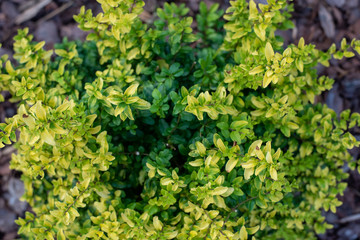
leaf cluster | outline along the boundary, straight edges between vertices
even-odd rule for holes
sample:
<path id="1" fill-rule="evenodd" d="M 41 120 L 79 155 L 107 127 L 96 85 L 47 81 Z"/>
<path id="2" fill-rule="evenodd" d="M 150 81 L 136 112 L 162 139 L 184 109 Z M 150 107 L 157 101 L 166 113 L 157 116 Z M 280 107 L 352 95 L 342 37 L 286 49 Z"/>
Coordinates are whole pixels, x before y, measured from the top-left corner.
<path id="1" fill-rule="evenodd" d="M 144 4 L 141 0 L 98 0 L 104 12 L 95 15 L 84 7 L 75 18 L 82 30 L 89 31 L 86 42 L 70 42 L 65 40 L 50 51 L 43 50 L 44 42 L 35 43 L 27 29 L 19 30 L 14 46 L 16 64 L 12 64 L 4 54 L 0 61 L 0 89 L 9 91 L 19 104 L 18 114 L 0 124 L 0 145 L 15 143 L 18 151 L 12 158 L 11 167 L 21 171 L 26 190 L 23 199 L 29 202 L 33 210 L 17 221 L 20 226 L 19 234 L 30 239 L 248 239 L 315 239 L 315 233 L 321 233 L 331 226 L 323 221 L 322 210 L 335 212 L 341 202 L 336 198 L 347 186 L 342 181 L 349 176 L 341 168 L 345 162 L 353 169 L 358 165 L 346 151 L 360 144 L 349 131 L 359 125 L 360 115 L 346 110 L 339 116 L 325 105 L 315 103 L 315 96 L 331 88 L 334 81 L 326 76 L 319 77 L 315 68 L 319 63 L 328 67 L 330 58 L 354 57 L 354 50 L 360 53 L 360 40 L 342 41 L 339 49 L 334 45 L 325 52 L 317 50 L 314 45 L 306 44 L 303 39 L 284 48 L 282 39 L 274 31 L 294 26 L 289 19 L 292 6 L 285 0 L 267 0 L 268 4 L 257 4 L 253 1 L 234 0 L 224 14 L 215 4 L 208 9 L 204 3 L 200 3 L 196 32 L 186 6 L 165 3 L 164 8 L 157 10 L 157 19 L 151 24 L 145 24 L 138 18 Z M 18 129 L 20 134 L 18 140 L 15 133 Z"/>

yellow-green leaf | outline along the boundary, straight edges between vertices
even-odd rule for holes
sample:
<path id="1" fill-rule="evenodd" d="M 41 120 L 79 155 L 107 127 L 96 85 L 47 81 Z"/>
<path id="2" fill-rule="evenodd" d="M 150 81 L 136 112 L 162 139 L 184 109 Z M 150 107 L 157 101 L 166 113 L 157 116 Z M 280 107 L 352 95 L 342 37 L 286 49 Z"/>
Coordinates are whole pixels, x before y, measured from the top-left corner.
<path id="1" fill-rule="evenodd" d="M 255 154 L 255 149 L 260 148 L 262 143 L 262 140 L 256 140 L 258 141 L 254 141 L 250 146 L 248 150 L 248 153 L 252 156 L 256 155 Z"/>
<path id="2" fill-rule="evenodd" d="M 249 3 L 249 20 L 254 19 L 256 19 L 259 14 L 258 10 L 257 9 L 256 3 L 252 0 L 250 0 Z"/>
<path id="3" fill-rule="evenodd" d="M 261 160 L 263 160 L 265 157 L 263 153 L 260 149 L 256 149 L 255 152 L 256 156 Z"/>
<path id="4" fill-rule="evenodd" d="M 196 147 L 196 148 L 198 152 L 201 156 L 204 156 L 206 154 L 206 150 L 205 146 L 200 142 L 198 141 L 195 143 Z"/>
<path id="5" fill-rule="evenodd" d="M 246 227 L 244 226 L 242 226 L 240 230 L 240 240 L 247 240 L 248 238 L 248 234 L 246 230 Z"/>
<path id="6" fill-rule="evenodd" d="M 159 220 L 158 216 L 155 216 L 153 219 L 153 223 L 156 230 L 161 231 L 162 229 L 162 222 Z"/>
<path id="7" fill-rule="evenodd" d="M 212 192 L 213 195 L 219 195 L 223 194 L 228 191 L 228 187 L 216 187 Z"/>
<path id="8" fill-rule="evenodd" d="M 249 75 L 254 75 L 263 71 L 264 70 L 262 66 L 258 66 L 249 71 Z"/>
<path id="9" fill-rule="evenodd" d="M 248 168 L 252 168 L 257 165 L 257 161 L 255 160 L 250 160 L 246 162 L 241 164 L 242 167 L 246 169 Z"/>
<path id="10" fill-rule="evenodd" d="M 220 139 L 221 138 L 217 139 L 216 143 L 218 144 L 216 144 L 218 148 L 219 148 L 221 152 L 225 152 L 226 150 L 226 148 L 222 140 Z"/>
<path id="11" fill-rule="evenodd" d="M 274 159 L 277 160 L 279 159 L 281 152 L 280 148 L 278 148 L 276 152 L 273 156 Z"/>
<path id="12" fill-rule="evenodd" d="M 300 127 L 296 124 L 292 122 L 288 122 L 287 125 L 289 128 L 295 130 L 299 128 Z"/>
<path id="13" fill-rule="evenodd" d="M 266 39 L 266 27 L 267 27 L 266 25 L 262 23 L 263 24 L 259 24 L 259 26 L 257 23 L 254 27 L 254 31 L 257 36 L 263 41 L 267 40 Z"/>
<path id="14" fill-rule="evenodd" d="M 197 159 L 197 160 L 189 162 L 190 165 L 194 167 L 198 167 L 203 165 L 204 162 L 203 159 Z"/>
<path id="15" fill-rule="evenodd" d="M 45 45 L 45 41 L 42 41 L 38 43 L 34 46 L 34 51 L 38 51 L 39 50 Z"/>
<path id="16" fill-rule="evenodd" d="M 265 48 L 265 56 L 268 62 L 271 61 L 274 56 L 274 51 L 272 47 L 271 43 L 267 42 Z"/>
<path id="17" fill-rule="evenodd" d="M 34 107 L 35 113 L 39 120 L 46 120 L 46 112 L 44 107 L 43 107 L 41 102 L 39 100 L 35 105 Z"/>
<path id="18" fill-rule="evenodd" d="M 270 152 L 267 152 L 266 156 L 266 160 L 269 164 L 273 163 L 272 157 Z"/>
<path id="19" fill-rule="evenodd" d="M 303 72 L 304 65 L 302 59 L 297 59 L 295 62 L 297 69 L 301 72 Z"/>
<path id="20" fill-rule="evenodd" d="M 250 233 L 251 235 L 254 234 L 259 230 L 260 226 L 259 225 L 254 227 L 248 228 L 246 228 L 246 229 L 249 235 Z"/>
<path id="21" fill-rule="evenodd" d="M 260 166 L 256 168 L 255 173 L 256 176 L 260 174 L 259 173 L 265 169 L 266 168 L 266 164 L 264 164 L 260 165 Z"/>
<path id="22" fill-rule="evenodd" d="M 305 43 L 304 39 L 305 38 L 301 37 L 298 43 L 298 48 L 302 49 L 304 47 Z"/>
<path id="23" fill-rule="evenodd" d="M 238 159 L 234 158 L 230 158 L 226 164 L 225 169 L 227 172 L 231 172 L 234 167 L 235 167 L 238 162 Z"/>
<path id="24" fill-rule="evenodd" d="M 135 58 L 140 52 L 139 48 L 134 48 L 128 53 L 127 58 L 129 60 L 131 60 Z"/>
<path id="25" fill-rule="evenodd" d="M 135 94 L 139 85 L 138 83 L 135 83 L 133 84 L 125 90 L 124 95 L 127 96 L 131 96 Z"/>
<path id="26" fill-rule="evenodd" d="M 6 70 L 10 75 L 15 72 L 14 68 L 12 66 L 11 62 L 8 60 L 5 65 L 5 68 Z"/>
<path id="27" fill-rule="evenodd" d="M 266 107 L 266 105 L 262 102 L 258 101 L 256 97 L 254 95 L 251 99 L 251 103 L 256 106 L 256 107 L 261 109 Z"/>
<path id="28" fill-rule="evenodd" d="M 121 213 L 121 217 L 124 221 L 125 222 L 131 227 L 134 227 L 135 226 L 134 222 L 133 222 L 123 213 Z"/>
<path id="29" fill-rule="evenodd" d="M 250 178 L 254 173 L 254 168 L 246 168 L 244 171 L 244 179 L 246 180 L 250 179 Z"/>
<path id="30" fill-rule="evenodd" d="M 272 76 L 268 76 L 268 74 L 266 74 L 270 71 L 268 71 L 264 74 L 263 83 L 263 88 L 265 88 L 270 84 L 272 80 Z"/>
<path id="31" fill-rule="evenodd" d="M 45 142 L 49 144 L 49 145 L 53 145 L 53 146 L 55 145 L 55 141 L 53 136 L 49 133 L 47 129 L 44 129 L 41 134 L 41 137 L 44 141 Z"/>
<path id="32" fill-rule="evenodd" d="M 270 169 L 270 175 L 273 180 L 277 180 L 278 179 L 277 176 L 277 172 L 275 168 L 273 167 L 275 166 L 271 166 Z"/>

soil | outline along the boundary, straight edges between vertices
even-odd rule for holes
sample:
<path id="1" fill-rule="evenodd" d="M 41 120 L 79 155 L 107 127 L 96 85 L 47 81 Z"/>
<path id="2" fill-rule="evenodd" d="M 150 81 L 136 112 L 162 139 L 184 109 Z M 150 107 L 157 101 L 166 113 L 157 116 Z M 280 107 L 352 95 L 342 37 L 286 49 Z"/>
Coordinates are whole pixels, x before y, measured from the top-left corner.
<path id="1" fill-rule="evenodd" d="M 86 34 L 77 28 L 72 16 L 77 13 L 82 5 L 96 13 L 101 11 L 99 4 L 94 0 L 0 0 L 0 42 L 3 46 L 0 50 L 0 56 L 4 54 L 12 55 L 13 37 L 20 28 L 28 27 L 30 33 L 34 35 L 36 41 L 45 40 L 47 50 L 66 36 L 69 40 L 84 39 Z M 293 20 L 295 24 L 295 29 L 277 33 L 284 38 L 285 44 L 296 43 L 300 37 L 304 37 L 306 43 L 314 43 L 319 49 L 326 50 L 334 41 L 339 47 L 341 39 L 345 37 L 349 40 L 360 37 L 360 0 L 294 0 Z M 0 150 L 0 239 L 9 240 L 17 238 L 17 225 L 13 222 L 17 218 L 23 216 L 25 211 L 30 209 L 27 204 L 19 200 L 24 190 L 23 184 L 20 179 L 21 173 L 9 169 L 9 162 L 15 150 L 11 145 Z M 336 80 L 333 89 L 318 97 L 317 101 L 325 103 L 338 113 L 346 109 L 350 109 L 354 112 L 360 112 L 360 58 L 358 54 L 355 58 L 338 61 L 331 61 L 330 68 L 318 68 L 321 75 L 325 74 Z M 348 187 L 343 196 L 338 197 L 344 204 L 337 209 L 337 214 L 323 212 L 328 222 L 333 224 L 334 228 L 317 238 L 331 240 L 336 239 L 351 240 L 360 239 L 360 175 L 355 171 L 350 171 L 345 165 L 344 170 L 349 172 Z M 166 0 L 145 0 L 145 10 L 140 16 L 143 21 L 148 22 L 153 21 L 155 9 L 163 6 Z M 13 116 L 16 112 L 16 104 L 6 101 L 0 104 L 0 121 L 4 122 L 5 118 Z M 197 14 L 200 0 L 175 0 L 176 3 L 185 3 L 190 9 L 190 15 Z M 211 5 L 217 3 L 225 10 L 229 4 L 229 0 L 205 0 L 206 4 Z M 360 149 L 350 150 L 355 160 L 359 158 Z M 6 99 L 10 97 L 8 93 L 2 92 Z M 356 138 L 360 140 L 360 132 L 355 133 Z M 256 0 L 261 3 L 267 0 Z"/>

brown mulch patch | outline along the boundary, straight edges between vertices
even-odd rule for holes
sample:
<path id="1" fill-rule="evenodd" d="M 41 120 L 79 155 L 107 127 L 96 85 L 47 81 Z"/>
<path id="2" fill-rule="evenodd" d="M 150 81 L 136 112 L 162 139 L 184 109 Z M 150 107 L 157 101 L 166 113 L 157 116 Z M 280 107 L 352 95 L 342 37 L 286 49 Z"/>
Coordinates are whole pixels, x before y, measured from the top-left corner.
<path id="1" fill-rule="evenodd" d="M 0 50 L 0 55 L 7 54 L 12 55 L 12 39 L 19 28 L 28 27 L 33 35 L 36 41 L 46 40 L 46 48 L 52 48 L 52 46 L 66 36 L 69 40 L 84 39 L 86 34 L 79 30 L 71 17 L 78 13 L 80 6 L 84 5 L 96 13 L 102 11 L 98 3 L 94 0 L 0 0 L 0 42 L 3 46 Z M 360 37 L 360 0 L 295 0 L 294 4 L 295 10 L 292 16 L 296 26 L 293 30 L 278 33 L 284 38 L 286 44 L 298 41 L 299 37 L 304 37 L 305 41 L 313 43 L 320 49 L 326 50 L 334 41 L 339 47 L 341 39 L 345 37 L 349 40 Z M 11 156 L 15 151 L 13 147 L 9 146 L 0 150 L 0 239 L 9 240 L 17 238 L 17 227 L 13 220 L 23 215 L 28 206 L 19 200 L 24 190 L 20 178 L 21 174 L 8 169 Z M 340 61 L 331 61 L 331 68 L 319 68 L 319 73 L 328 75 L 336 80 L 334 88 L 321 96 L 318 100 L 325 103 L 338 113 L 349 108 L 353 111 L 360 112 L 360 59 L 358 55 L 353 58 Z M 350 171 L 345 167 L 343 169 L 351 174 L 348 182 L 349 186 L 343 196 L 338 196 L 344 203 L 338 210 L 336 214 L 325 213 L 328 222 L 333 223 L 335 228 L 322 235 L 318 239 L 338 239 L 351 240 L 360 239 L 360 175 L 354 171 Z M 165 0 L 146 0 L 145 10 L 140 16 L 144 22 L 151 22 L 156 8 L 164 5 Z M 13 116 L 16 112 L 16 104 L 7 102 L 0 103 L 0 121 L 4 122 L 5 118 Z M 197 13 L 199 0 L 176 0 L 175 3 L 185 3 L 191 9 L 190 14 Z M 224 10 L 229 4 L 229 0 L 204 0 L 209 5 L 217 2 Z M 356 160 L 359 156 L 359 149 L 354 149 L 350 151 Z M 360 133 L 355 131 L 355 135 L 360 141 Z M 8 93 L 3 93 L 8 98 Z M 262 2 L 266 0 L 257 0 Z"/>

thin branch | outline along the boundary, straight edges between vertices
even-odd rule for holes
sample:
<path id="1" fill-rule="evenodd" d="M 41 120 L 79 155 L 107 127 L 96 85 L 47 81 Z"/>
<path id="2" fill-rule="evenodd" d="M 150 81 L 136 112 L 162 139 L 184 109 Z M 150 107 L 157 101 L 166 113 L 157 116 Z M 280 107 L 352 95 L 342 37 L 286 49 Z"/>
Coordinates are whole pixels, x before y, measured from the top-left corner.
<path id="1" fill-rule="evenodd" d="M 37 21 L 36 23 L 37 25 L 42 23 L 52 18 L 61 13 L 70 7 L 74 4 L 74 1 L 70 1 L 66 3 L 61 6 L 48 14 L 42 18 Z"/>

